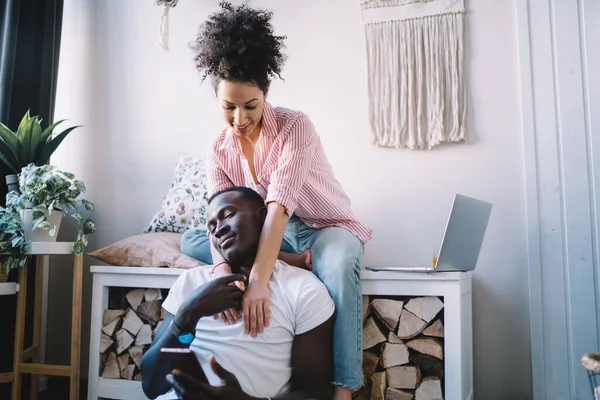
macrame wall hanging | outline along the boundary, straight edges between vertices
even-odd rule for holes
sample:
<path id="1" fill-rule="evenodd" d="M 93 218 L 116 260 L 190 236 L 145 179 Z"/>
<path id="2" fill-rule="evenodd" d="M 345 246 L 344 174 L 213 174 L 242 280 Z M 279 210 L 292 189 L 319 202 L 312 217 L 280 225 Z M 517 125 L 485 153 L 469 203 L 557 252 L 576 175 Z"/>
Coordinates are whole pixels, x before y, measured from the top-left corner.
<path id="1" fill-rule="evenodd" d="M 369 119 L 372 143 L 377 146 L 416 149 L 429 149 L 445 142 L 465 143 L 467 139 L 467 110 L 466 87 L 464 72 L 464 0 L 361 0 L 362 16 L 366 38 L 368 67 Z"/>
<path id="2" fill-rule="evenodd" d="M 169 12 L 171 8 L 177 5 L 178 0 L 156 0 L 158 6 L 163 6 L 163 10 L 160 23 L 159 36 L 159 44 L 163 49 L 168 50 L 169 30 Z"/>

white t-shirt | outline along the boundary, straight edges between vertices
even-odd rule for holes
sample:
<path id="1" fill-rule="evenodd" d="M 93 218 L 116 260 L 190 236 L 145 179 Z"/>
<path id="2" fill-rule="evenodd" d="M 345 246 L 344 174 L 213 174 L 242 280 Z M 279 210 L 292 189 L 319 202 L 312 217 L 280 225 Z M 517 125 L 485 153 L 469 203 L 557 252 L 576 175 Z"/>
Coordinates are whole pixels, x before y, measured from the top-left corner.
<path id="1" fill-rule="evenodd" d="M 271 295 L 271 318 L 269 327 L 255 338 L 244 332 L 244 325 L 241 317 L 233 326 L 211 317 L 201 318 L 196 327 L 196 336 L 190 347 L 197 355 L 210 383 L 215 386 L 221 385 L 221 379 L 215 375 L 208 361 L 210 355 L 214 355 L 217 361 L 226 369 L 236 376 L 243 390 L 249 395 L 256 396 L 272 397 L 289 391 L 292 368 L 292 346 L 295 335 L 300 335 L 317 327 L 329 319 L 334 313 L 334 304 L 326 288 L 311 272 L 277 261 L 269 284 Z M 174 315 L 184 300 L 199 286 L 211 280 L 211 266 L 203 266 L 185 271 L 175 282 L 163 304 L 164 309 Z M 164 396 L 160 399 L 172 398 Z"/>

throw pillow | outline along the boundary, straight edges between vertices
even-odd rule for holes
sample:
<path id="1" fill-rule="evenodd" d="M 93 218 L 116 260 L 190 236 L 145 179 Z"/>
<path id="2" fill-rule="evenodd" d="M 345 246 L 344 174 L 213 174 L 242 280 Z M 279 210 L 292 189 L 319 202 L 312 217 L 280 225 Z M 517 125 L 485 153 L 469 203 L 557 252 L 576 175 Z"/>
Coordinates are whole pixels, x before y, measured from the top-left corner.
<path id="1" fill-rule="evenodd" d="M 190 228 L 205 227 L 206 223 L 206 212 L 208 204 L 207 181 L 207 174 L 205 162 L 205 158 L 189 154 L 179 154 L 177 157 L 174 177 L 170 187 L 162 203 L 161 210 L 156 213 L 149 225 L 143 232 L 166 232 L 183 233 Z"/>
<path id="2" fill-rule="evenodd" d="M 163 267 L 182 268 L 187 269 L 205 265 L 205 264 L 192 258 L 180 253 L 181 234 L 169 233 L 151 233 L 129 237 L 110 245 L 95 251 L 88 255 L 109 264 L 117 266 Z"/>

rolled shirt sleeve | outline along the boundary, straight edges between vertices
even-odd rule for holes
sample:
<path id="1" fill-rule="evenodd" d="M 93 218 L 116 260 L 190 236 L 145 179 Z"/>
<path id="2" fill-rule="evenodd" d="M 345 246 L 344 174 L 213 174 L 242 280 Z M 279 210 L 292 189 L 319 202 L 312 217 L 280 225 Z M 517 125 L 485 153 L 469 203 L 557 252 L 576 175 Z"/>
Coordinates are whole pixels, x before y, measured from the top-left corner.
<path id="1" fill-rule="evenodd" d="M 284 206 L 286 211 L 289 216 L 293 214 L 298 204 L 298 200 L 300 192 L 306 180 L 309 170 L 318 142 L 318 138 L 313 125 L 307 116 L 303 114 L 299 114 L 299 116 L 286 133 L 286 137 L 280 155 L 277 168 L 273 171 L 267 192 L 266 203 L 275 202 Z"/>

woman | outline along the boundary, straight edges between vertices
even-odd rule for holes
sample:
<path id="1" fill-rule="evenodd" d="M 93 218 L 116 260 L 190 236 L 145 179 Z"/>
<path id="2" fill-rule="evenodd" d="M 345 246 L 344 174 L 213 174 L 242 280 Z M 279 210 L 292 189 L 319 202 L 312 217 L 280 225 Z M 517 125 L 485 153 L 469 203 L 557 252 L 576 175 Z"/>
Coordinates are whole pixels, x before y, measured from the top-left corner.
<path id="1" fill-rule="evenodd" d="M 269 323 L 269 281 L 277 256 L 293 264 L 306 264 L 328 288 L 336 307 L 336 322 L 334 330 L 335 399 L 351 399 L 351 389 L 361 387 L 363 383 L 362 364 L 362 328 L 360 274 L 363 246 L 371 237 L 371 230 L 360 223 L 353 215 L 348 197 L 334 176 L 318 136 L 310 120 L 303 113 L 282 108 L 274 108 L 266 101 L 271 77 L 279 77 L 284 61 L 282 50 L 284 37 L 275 36 L 270 21 L 272 13 L 253 9 L 245 5 L 237 7 L 222 2 L 222 10 L 214 14 L 202 25 L 193 47 L 197 69 L 213 81 L 222 115 L 228 126 L 213 143 L 208 162 L 210 194 L 232 186 L 248 186 L 260 193 L 268 205 L 268 212 L 261 237 L 258 252 L 244 297 L 242 311 L 246 332 L 256 337 Z M 182 251 L 209 262 L 208 242 L 202 233 L 190 231 L 182 241 Z M 230 267 L 217 252 L 211 249 L 215 277 L 231 273 Z M 238 317 L 234 311 L 226 314 L 230 320 Z"/>

